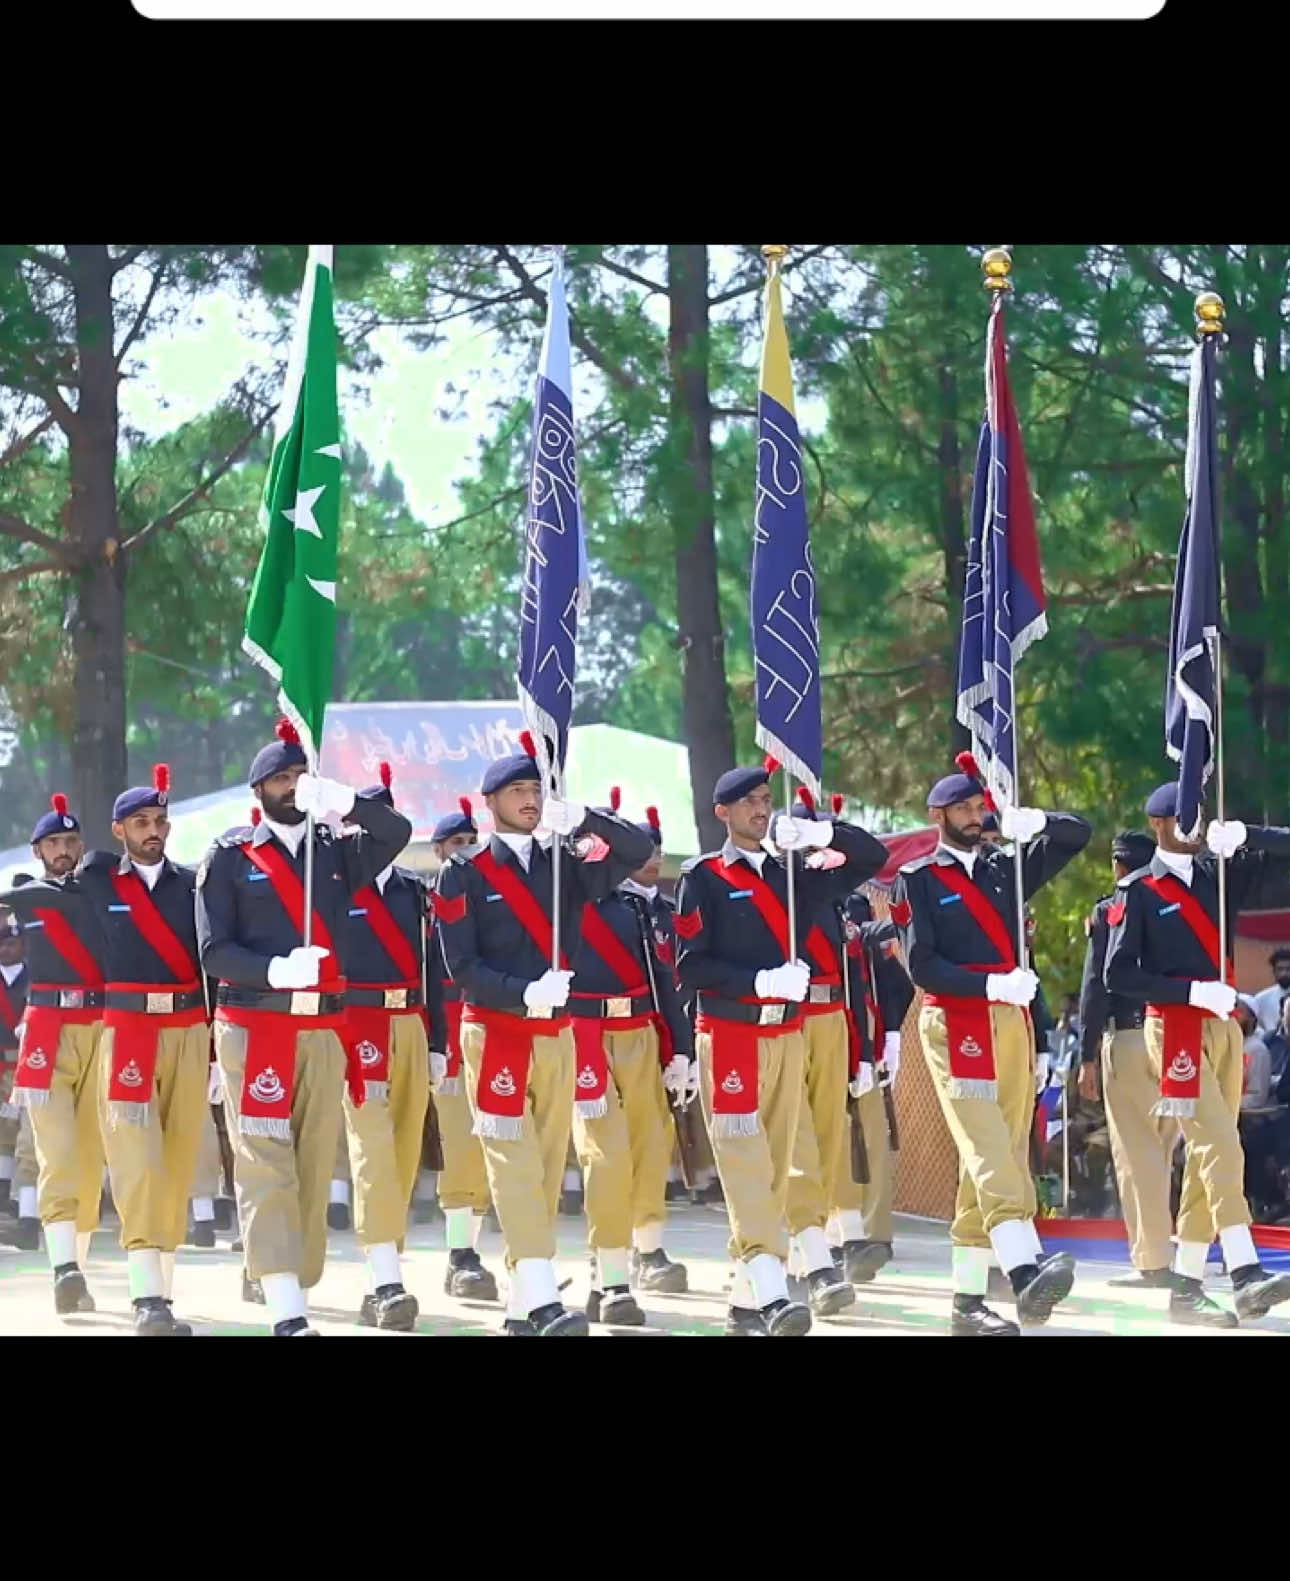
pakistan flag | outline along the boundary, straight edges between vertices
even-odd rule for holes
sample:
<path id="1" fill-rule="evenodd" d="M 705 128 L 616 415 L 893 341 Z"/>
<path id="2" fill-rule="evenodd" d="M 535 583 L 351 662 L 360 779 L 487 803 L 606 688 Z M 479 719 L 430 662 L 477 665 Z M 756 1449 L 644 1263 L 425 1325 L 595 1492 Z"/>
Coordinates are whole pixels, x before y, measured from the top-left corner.
<path id="1" fill-rule="evenodd" d="M 286 379 L 261 506 L 261 517 L 266 536 L 247 611 L 243 649 L 278 681 L 280 706 L 296 727 L 311 764 L 316 764 L 331 687 L 335 630 L 341 463 L 332 285 L 332 246 L 312 245 L 309 252 Z"/>

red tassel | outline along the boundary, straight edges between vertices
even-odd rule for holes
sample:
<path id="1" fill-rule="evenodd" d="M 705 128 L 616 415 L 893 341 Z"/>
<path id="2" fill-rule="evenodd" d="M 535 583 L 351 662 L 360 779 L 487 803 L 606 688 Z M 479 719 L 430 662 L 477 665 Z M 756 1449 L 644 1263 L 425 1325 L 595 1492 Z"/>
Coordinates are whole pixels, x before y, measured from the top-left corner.
<path id="1" fill-rule="evenodd" d="M 251 807 L 250 816 L 250 822 L 253 827 L 258 826 L 262 819 L 262 808 L 257 804 Z"/>
<path id="2" fill-rule="evenodd" d="M 763 766 L 768 774 L 772 774 L 780 770 L 781 764 L 779 760 L 768 754 L 763 761 Z"/>
<path id="3" fill-rule="evenodd" d="M 834 793 L 831 797 L 831 808 L 832 812 L 835 817 L 840 817 L 842 813 L 844 804 L 844 796 L 840 793 Z"/>
<path id="4" fill-rule="evenodd" d="M 66 816 L 68 809 L 68 801 L 66 795 L 62 793 L 54 793 L 51 797 L 51 807 L 60 817 Z"/>
<path id="5" fill-rule="evenodd" d="M 299 733 L 291 720 L 284 716 L 278 720 L 274 732 L 278 739 L 285 743 L 299 745 L 300 741 Z"/>
<path id="6" fill-rule="evenodd" d="M 657 807 L 653 806 L 646 807 L 646 820 L 652 830 L 661 832 L 661 826 L 659 813 Z"/>
<path id="7" fill-rule="evenodd" d="M 378 766 L 378 771 L 380 782 L 384 788 L 389 789 L 392 782 L 392 770 L 391 765 L 387 762 L 381 761 Z"/>
<path id="8" fill-rule="evenodd" d="M 461 811 L 467 818 L 473 819 L 473 808 L 469 797 L 463 795 L 458 798 L 458 804 Z"/>
<path id="9" fill-rule="evenodd" d="M 972 753 L 964 750 L 955 756 L 955 763 L 961 772 L 979 780 L 982 779 L 979 767 Z"/>
<path id="10" fill-rule="evenodd" d="M 813 795 L 807 786 L 799 785 L 797 789 L 797 798 L 808 811 L 814 814 L 816 807 Z"/>
<path id="11" fill-rule="evenodd" d="M 153 766 L 153 781 L 154 787 L 159 793 L 167 794 L 171 786 L 171 777 L 169 764 L 160 763 Z"/>
<path id="12" fill-rule="evenodd" d="M 609 797 L 609 805 L 612 812 L 616 813 L 620 810 L 621 804 L 621 789 L 617 785 L 610 788 Z"/>

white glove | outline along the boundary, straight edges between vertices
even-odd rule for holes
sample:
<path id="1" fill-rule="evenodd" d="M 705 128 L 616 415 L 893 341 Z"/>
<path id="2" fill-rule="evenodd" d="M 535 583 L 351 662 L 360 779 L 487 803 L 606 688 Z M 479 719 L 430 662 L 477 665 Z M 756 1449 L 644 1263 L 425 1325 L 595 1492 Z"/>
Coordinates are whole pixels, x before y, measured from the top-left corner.
<path id="1" fill-rule="evenodd" d="M 986 996 L 988 1000 L 1022 1006 L 1029 1005 L 1038 990 L 1038 977 L 1028 969 L 1014 968 L 1010 973 L 988 974 L 986 981 Z"/>
<path id="2" fill-rule="evenodd" d="M 586 816 L 586 809 L 584 805 L 548 797 L 543 802 L 541 818 L 542 825 L 557 835 L 566 835 L 580 827 Z"/>
<path id="3" fill-rule="evenodd" d="M 318 985 L 320 973 L 320 961 L 330 953 L 328 949 L 315 945 L 296 947 L 286 956 L 277 956 L 270 959 L 267 969 L 267 978 L 270 987 L 275 990 L 306 989 Z"/>
<path id="4" fill-rule="evenodd" d="M 834 827 L 831 821 L 802 818 L 780 813 L 774 820 L 772 836 L 773 842 L 782 850 L 788 851 L 807 848 L 821 849 L 830 845 L 833 838 Z"/>
<path id="5" fill-rule="evenodd" d="M 890 1081 L 894 1082 L 900 1067 L 901 1051 L 901 1035 L 899 1031 L 889 1031 L 884 1034 L 882 1060 L 888 1072 Z"/>
<path id="6" fill-rule="evenodd" d="M 875 1084 L 874 1068 L 870 1063 L 861 1062 L 853 1079 L 849 1082 L 848 1090 L 851 1097 L 860 1098 L 873 1089 Z"/>
<path id="7" fill-rule="evenodd" d="M 1216 855 L 1226 858 L 1233 856 L 1246 842 L 1248 830 L 1245 824 L 1239 820 L 1232 820 L 1224 823 L 1214 820 L 1208 825 L 1206 840 L 1209 850 Z"/>
<path id="8" fill-rule="evenodd" d="M 448 1065 L 448 1058 L 444 1053 L 431 1051 L 429 1055 L 429 1063 L 431 1086 L 437 1090 L 439 1085 L 446 1077 Z"/>
<path id="9" fill-rule="evenodd" d="M 527 1008 L 561 1008 L 567 1003 L 570 982 L 573 974 L 571 970 L 548 969 L 541 977 L 528 983 L 523 991 L 523 1000 Z"/>
<path id="10" fill-rule="evenodd" d="M 210 1065 L 210 1071 L 208 1085 L 207 1101 L 209 1105 L 216 1105 L 222 1103 L 223 1099 L 222 1080 L 218 1064 L 212 1061 Z"/>
<path id="11" fill-rule="evenodd" d="M 805 998 L 809 987 L 810 973 L 809 967 L 800 961 L 787 962 L 780 966 L 757 971 L 753 989 L 759 999 L 780 999 L 798 1002 Z"/>
<path id="12" fill-rule="evenodd" d="M 999 821 L 1000 832 L 1004 839 L 1013 840 L 1024 843 L 1034 838 L 1044 830 L 1047 820 L 1047 815 L 1044 811 L 1034 808 L 1009 806 L 1003 811 Z"/>
<path id="13" fill-rule="evenodd" d="M 666 1091 L 679 1097 L 683 1094 L 687 1081 L 690 1061 L 685 1055 L 674 1055 L 663 1072 L 663 1085 Z"/>
<path id="14" fill-rule="evenodd" d="M 1035 1094 L 1041 1093 L 1048 1084 L 1050 1072 L 1050 1055 L 1046 1052 L 1038 1052 L 1036 1058 L 1035 1081 Z"/>
<path id="15" fill-rule="evenodd" d="M 1230 1016 L 1237 999 L 1236 990 L 1225 983 L 1217 980 L 1193 980 L 1189 992 L 1189 1005 L 1206 1010 L 1217 1016 L 1225 1018 Z"/>
<path id="16" fill-rule="evenodd" d="M 298 778 L 295 788 L 295 804 L 300 811 L 313 814 L 318 819 L 327 820 L 331 818 L 342 819 L 352 811 L 356 793 L 352 787 L 335 781 L 305 773 Z"/>
<path id="17" fill-rule="evenodd" d="M 700 1082 L 700 1070 L 697 1058 L 687 1059 L 687 1070 L 685 1087 L 681 1100 L 681 1107 L 686 1108 L 698 1097 Z"/>

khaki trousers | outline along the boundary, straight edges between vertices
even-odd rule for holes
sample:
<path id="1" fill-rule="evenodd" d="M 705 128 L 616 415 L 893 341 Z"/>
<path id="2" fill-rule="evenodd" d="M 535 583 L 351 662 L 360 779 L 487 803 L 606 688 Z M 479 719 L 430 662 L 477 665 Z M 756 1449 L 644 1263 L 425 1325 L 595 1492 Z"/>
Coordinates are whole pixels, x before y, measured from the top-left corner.
<path id="1" fill-rule="evenodd" d="M 424 1123 L 429 1096 L 428 1043 L 421 1015 L 415 1012 L 390 1017 L 389 1091 L 387 1100 L 368 1097 L 360 1107 L 354 1107 L 346 1087 L 343 1097 L 344 1126 L 354 1187 L 354 1221 L 357 1238 L 363 1246 L 396 1243 L 401 1248 L 406 1229 L 407 1214 L 420 1163 Z"/>
<path id="2" fill-rule="evenodd" d="M 15 1160 L 14 1189 L 29 1186 L 36 1186 L 38 1181 L 38 1164 L 36 1156 L 34 1139 L 29 1112 L 24 1108 L 17 1123 L 18 1130 L 14 1156 Z"/>
<path id="3" fill-rule="evenodd" d="M 998 1090 L 997 1101 L 950 1097 L 950 1061 L 944 1008 L 924 1004 L 919 1014 L 919 1031 L 926 1062 L 951 1135 L 959 1152 L 961 1174 L 951 1235 L 952 1244 L 989 1248 L 989 1231 L 1002 1222 L 1033 1219 L 1038 1205 L 1028 1159 L 1028 1136 L 1034 1108 L 1034 1046 L 1032 1024 L 1019 1006 L 991 1004 L 990 1013 Z"/>
<path id="4" fill-rule="evenodd" d="M 669 1103 L 662 1082 L 657 1031 L 653 1026 L 612 1032 L 606 1023 L 604 1042 L 609 1071 L 607 1115 L 586 1120 L 573 1111 L 573 1137 L 583 1178 L 591 1248 L 628 1248 L 633 1228 L 665 1220 L 665 1189 L 672 1144 Z"/>
<path id="5" fill-rule="evenodd" d="M 522 1136 L 514 1142 L 490 1137 L 480 1138 L 491 1197 L 502 1231 L 507 1269 L 523 1258 L 554 1259 L 556 1255 L 555 1223 L 570 1134 L 575 1087 L 575 1053 L 572 1029 L 566 1027 L 553 1036 L 534 1036 Z M 462 1020 L 463 1081 L 474 1122 L 476 1092 L 483 1055 L 485 1028 L 478 1023 Z"/>
<path id="6" fill-rule="evenodd" d="M 856 1210 L 863 1214 L 864 1238 L 891 1243 L 894 1179 L 886 1114 L 880 1090 L 876 1086 L 858 1100 L 870 1178 L 868 1184 L 862 1185 L 852 1180 L 850 1166 L 850 1116 L 846 1115 L 841 1137 L 841 1155 L 830 1211 Z"/>
<path id="7" fill-rule="evenodd" d="M 255 1279 L 274 1273 L 296 1273 L 302 1288 L 311 1288 L 320 1279 L 325 1258 L 328 1191 L 341 1121 L 346 1055 L 335 1030 L 298 1031 L 286 1016 L 282 1035 L 294 1037 L 296 1058 L 290 1141 L 242 1134 L 237 1123 L 247 1045 L 246 1029 L 218 1019 L 215 1023 L 216 1052 L 225 1096 L 225 1114 L 234 1160 L 234 1179 L 238 1217 L 244 1243 L 247 1272 Z"/>
<path id="8" fill-rule="evenodd" d="M 793 1236 L 810 1227 L 823 1228 L 840 1188 L 838 1177 L 844 1167 L 849 1177 L 849 1119 L 846 1109 L 849 1055 L 849 1044 L 845 1011 L 842 1007 L 804 1017 L 802 1030 L 805 1048 L 804 1089 L 795 1136 L 788 1189 L 787 1212 L 789 1233 Z"/>
<path id="9" fill-rule="evenodd" d="M 443 1210 L 468 1208 L 478 1215 L 486 1212 L 490 1203 L 488 1178 L 480 1139 L 473 1135 L 470 1103 L 464 1090 L 469 1079 L 462 1069 L 463 1091 L 455 1096 L 436 1091 L 435 1097 L 444 1167 L 439 1176 L 437 1187 L 438 1202 Z"/>
<path id="10" fill-rule="evenodd" d="M 221 1180 L 223 1163 L 218 1131 L 215 1122 L 211 1105 L 204 1102 L 194 1175 L 189 1194 L 191 1199 L 204 1197 L 213 1199 L 221 1194 Z"/>
<path id="11" fill-rule="evenodd" d="M 1128 1028 L 1103 1034 L 1101 1049 L 1103 1093 L 1113 1160 L 1133 1267 L 1141 1270 L 1167 1268 L 1172 1258 L 1172 1220 L 1170 1210 L 1171 1160 L 1179 1133 L 1178 1121 L 1172 1117 L 1153 1117 L 1150 1110 L 1159 1096 L 1159 1082 L 1152 1074 L 1143 1030 Z"/>
<path id="12" fill-rule="evenodd" d="M 104 1159 L 98 1107 L 98 1064 L 102 1022 L 85 1025 L 64 1024 L 61 1028 L 48 1101 L 29 1110 L 38 1170 L 38 1210 L 43 1224 L 74 1220 L 80 1234 L 98 1228 Z"/>
<path id="13" fill-rule="evenodd" d="M 802 1030 L 798 1026 L 783 1034 L 758 1038 L 758 1113 L 761 1127 L 754 1135 L 712 1135 L 712 1034 L 703 1031 L 696 1035 L 702 1105 L 717 1169 L 730 1218 L 729 1253 L 734 1260 L 743 1261 L 764 1253 L 786 1260 L 788 1249 L 785 1221 L 793 1151 L 804 1095 L 805 1042 Z"/>
<path id="14" fill-rule="evenodd" d="M 1188 1150 L 1177 1222 L 1177 1240 L 1208 1244 L 1224 1229 L 1252 1222 L 1244 1194 L 1244 1157 L 1237 1122 L 1243 1077 L 1244 1039 L 1236 1021 L 1205 1018 L 1202 1023 L 1202 1058 L 1200 1072 L 1200 1089 L 1195 1117 L 1177 1121 Z M 1157 1098 L 1164 1040 L 1162 1019 L 1148 1015 L 1144 1028 L 1147 1055 Z"/>
<path id="15" fill-rule="evenodd" d="M 116 1028 L 104 1026 L 99 1051 L 99 1115 L 114 1204 L 121 1222 L 120 1245 L 127 1251 L 152 1248 L 171 1253 L 185 1240 L 187 1205 L 196 1166 L 203 1116 L 210 1124 L 206 1094 L 209 1083 L 209 1027 L 203 1022 L 187 1028 L 159 1028 L 154 1093 L 146 1125 L 112 1121 L 107 1101 Z"/>
<path id="16" fill-rule="evenodd" d="M 10 1118 L 0 1117 L 0 1157 L 14 1157 L 16 1152 L 19 1126 L 19 1118 Z M 9 1102 L 16 1068 L 16 1064 L 0 1065 L 0 1107 Z"/>

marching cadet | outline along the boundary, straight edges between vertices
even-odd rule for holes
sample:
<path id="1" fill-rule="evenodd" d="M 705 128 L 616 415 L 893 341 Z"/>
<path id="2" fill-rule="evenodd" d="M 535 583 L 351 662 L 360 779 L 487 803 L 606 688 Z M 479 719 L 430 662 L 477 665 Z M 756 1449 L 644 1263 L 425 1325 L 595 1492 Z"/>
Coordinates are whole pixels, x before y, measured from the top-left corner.
<path id="1" fill-rule="evenodd" d="M 359 1320 L 365 1325 L 410 1332 L 420 1309 L 415 1297 L 403 1288 L 400 1258 L 420 1157 L 429 1090 L 428 1044 L 423 1013 L 425 890 L 416 874 L 389 864 L 351 896 L 347 954 L 347 1038 L 354 1046 L 365 1083 L 365 1101 L 357 1107 L 348 1092 L 344 1095 L 343 1112 L 354 1191 L 355 1230 L 367 1263 L 369 1290 L 363 1301 Z M 393 809 L 390 764 L 380 763 L 380 783 L 359 793 L 363 802 L 380 802 Z"/>
<path id="2" fill-rule="evenodd" d="M 870 1282 L 892 1257 L 893 1138 L 887 1107 L 900 1065 L 902 1024 L 914 997 L 914 987 L 899 956 L 899 936 L 893 923 L 874 919 L 869 899 L 858 890 L 841 904 L 852 1005 L 858 1036 L 858 1063 L 851 1069 L 849 1092 L 857 1103 L 869 1173 L 868 1183 L 855 1182 L 846 1164 L 836 1173 L 837 1190 L 829 1227 L 840 1248 L 844 1276 L 852 1285 Z"/>
<path id="3" fill-rule="evenodd" d="M 1237 1122 L 1243 1075 L 1243 1035 L 1232 1015 L 1236 1000 L 1231 957 L 1220 966 L 1218 856 L 1226 858 L 1227 914 L 1232 920 L 1269 867 L 1290 860 L 1290 829 L 1248 826 L 1238 820 L 1209 823 L 1204 842 L 1183 840 L 1176 823 L 1177 785 L 1158 786 L 1144 805 L 1157 846 L 1150 863 L 1122 877 L 1110 910 L 1105 980 L 1109 992 L 1145 1005 L 1144 1037 L 1152 1077 L 1160 1089 L 1153 1113 L 1177 1118 L 1189 1153 L 1179 1213 L 1169 1312 L 1172 1321 L 1218 1327 L 1234 1326 L 1236 1318 L 1203 1295 L 1202 1281 L 1210 1244 L 1217 1234 L 1232 1281 L 1237 1318 L 1256 1319 L 1290 1296 L 1290 1274 L 1271 1274 L 1261 1266 L 1250 1232 L 1250 1216 L 1244 1193 L 1244 1159 Z"/>
<path id="4" fill-rule="evenodd" d="M 1160 1088 L 1148 1062 L 1142 1003 L 1108 991 L 1103 978 L 1110 930 L 1108 914 L 1118 897 L 1115 892 L 1099 898 L 1086 921 L 1087 944 L 1080 998 L 1081 1045 L 1080 1096 L 1095 1103 L 1099 1095 L 1099 1071 L 1117 1183 L 1135 1275 L 1107 1282 L 1131 1288 L 1171 1288 L 1172 1224 L 1170 1197 L 1172 1159 L 1179 1132 L 1176 1117 L 1152 1114 Z M 1118 833 L 1112 844 L 1113 874 L 1117 883 L 1151 863 L 1156 843 L 1143 832 Z"/>
<path id="5" fill-rule="evenodd" d="M 600 902 L 583 905 L 567 1008 L 573 1019 L 576 1065 L 573 1136 L 583 1176 L 593 1270 L 587 1317 L 611 1325 L 640 1325 L 646 1316 L 630 1292 L 630 1251 L 634 1246 L 641 1259 L 638 1287 L 677 1291 L 687 1289 L 686 1268 L 669 1260 L 663 1249 L 666 1177 L 672 1142 L 669 1093 L 683 1101 L 687 1090 L 698 1093 L 690 1027 L 681 1011 L 670 969 L 659 957 L 645 900 L 621 887 Z M 662 846 L 657 811 L 639 828 L 651 838 L 651 857 L 631 876 L 657 876 L 657 852 Z M 618 814 L 621 794 L 614 787 L 607 812 Z"/>
<path id="6" fill-rule="evenodd" d="M 283 720 L 276 739 L 256 755 L 247 778 L 265 816 L 258 826 L 232 831 L 213 842 L 197 878 L 197 926 L 202 966 L 219 980 L 215 1025 L 216 1050 L 234 1159 L 235 1189 L 248 1275 L 261 1287 L 276 1337 L 317 1336 L 308 1321 L 305 1293 L 321 1276 L 325 1253 L 327 1188 L 341 1120 L 344 1085 L 357 1105 L 364 1099 L 364 1078 L 355 1053 L 343 1044 L 349 913 L 352 897 L 394 861 L 411 836 L 409 821 L 379 800 L 358 797 L 351 787 L 306 772 L 306 758 L 293 726 Z M 303 946 L 306 861 L 314 865 L 312 943 Z M 318 818 L 313 853 L 304 851 L 307 812 Z M 339 839 L 331 829 L 343 819 L 359 826 L 359 834 Z"/>
<path id="7" fill-rule="evenodd" d="M 925 993 L 918 1029 L 929 1071 L 961 1160 L 960 1183 L 952 1232 L 954 1288 L 951 1333 L 960 1336 L 1017 1336 L 1021 1330 L 989 1309 L 984 1302 L 992 1248 L 1016 1295 L 1018 1316 L 1024 1324 L 1042 1324 L 1072 1287 L 1075 1264 L 1067 1254 L 1045 1257 L 1034 1224 L 1036 1200 L 1026 1154 L 1034 1099 L 1035 1045 L 1029 1011 L 1039 980 L 1016 963 L 1015 855 L 982 843 L 985 792 L 970 753 L 958 757 L 960 772 L 941 779 L 930 790 L 927 804 L 941 835 L 935 851 L 900 868 L 893 893 L 891 917 L 902 932 L 910 977 Z M 1091 839 L 1091 825 L 1076 815 L 1010 806 L 999 819 L 1003 839 L 1027 842 L 1022 869 L 1024 895 L 1029 898 L 1077 855 Z"/>
<path id="8" fill-rule="evenodd" d="M 216 1245 L 216 1215 L 215 1200 L 219 1193 L 222 1162 L 219 1133 L 212 1116 L 211 1103 L 220 1101 L 218 1081 L 218 1069 L 208 1062 L 207 1100 L 199 1133 L 198 1150 L 190 1200 L 191 1219 L 186 1244 L 209 1250 Z"/>
<path id="9" fill-rule="evenodd" d="M 435 913 L 429 959 L 431 1070 L 444 1164 L 438 1178 L 438 1200 L 444 1215 L 448 1262 L 444 1286 L 446 1295 L 480 1301 L 497 1301 L 498 1291 L 494 1276 L 482 1264 L 477 1247 L 491 1199 L 482 1143 L 473 1132 L 470 1106 L 464 1090 L 461 1041 L 462 990 L 448 972 L 444 957 L 440 922 Z M 478 850 L 479 837 L 469 797 L 460 797 L 458 810 L 441 818 L 432 830 L 432 847 L 441 865 L 458 853 L 467 858 Z"/>
<path id="10" fill-rule="evenodd" d="M 584 903 L 603 899 L 648 858 L 652 843 L 638 828 L 616 817 L 542 795 L 531 738 L 524 732 L 521 753 L 491 763 L 481 785 L 497 831 L 473 858 L 457 853 L 438 872 L 435 904 L 448 971 L 463 993 L 461 1044 L 474 1131 L 482 1141 L 491 1194 L 505 1243 L 510 1285 L 505 1333 L 514 1336 L 570 1337 L 588 1334 L 586 1315 L 564 1310 L 556 1280 L 554 1228 L 575 1095 L 574 1041 L 566 1006 L 572 973 L 565 965 L 551 967 L 553 887 L 551 847 L 532 833 L 540 822 L 562 843 L 560 936 L 563 948 L 573 949 Z"/>
<path id="11" fill-rule="evenodd" d="M 21 918 L 30 981 L 18 1062 L 10 1102 L 27 1110 L 38 1167 L 38 1205 L 54 1280 L 55 1311 L 62 1315 L 96 1310 L 82 1271 L 99 1218 L 104 1162 L 98 1107 L 98 1070 L 104 999 L 101 938 L 90 917 L 87 937 L 80 937 L 62 912 L 22 895 L 66 884 L 84 851 L 79 821 L 69 812 L 66 796 L 54 793 L 50 809 L 36 822 L 31 835 L 32 850 L 42 864 L 44 884 L 23 884 L 0 897 Z"/>
<path id="12" fill-rule="evenodd" d="M 803 945 L 818 907 L 842 896 L 881 869 L 887 850 L 869 834 L 846 823 L 781 815 L 774 819 L 773 844 L 765 840 L 774 815 L 769 780 L 775 764 L 769 758 L 763 766 L 735 768 L 720 776 L 713 790 L 714 813 L 730 832 L 721 850 L 688 861 L 682 871 L 676 920 L 682 991 L 698 993 L 696 1035 L 702 1104 L 731 1222 L 730 1252 L 736 1266 L 726 1333 L 738 1337 L 789 1337 L 810 1331 L 811 1308 L 789 1299 L 785 1263 L 789 1248 L 785 1227 L 790 1169 L 803 1097 L 805 1054 L 800 1003 L 807 998 L 811 972 L 804 960 L 791 958 L 785 857 L 794 862 L 797 938 Z M 808 1286 L 838 1283 L 821 1220 L 797 1238 L 807 1251 Z"/>
<path id="13" fill-rule="evenodd" d="M 0 1214 L 16 1217 L 19 1207 L 19 1190 L 15 1185 L 15 1159 L 20 1111 L 9 1100 L 18 1058 L 19 1026 L 26 1002 L 27 982 L 21 927 L 8 909 L 0 906 Z M 18 1245 L 17 1231 L 7 1244 Z"/>

